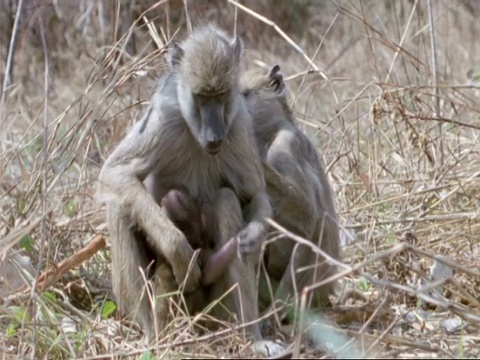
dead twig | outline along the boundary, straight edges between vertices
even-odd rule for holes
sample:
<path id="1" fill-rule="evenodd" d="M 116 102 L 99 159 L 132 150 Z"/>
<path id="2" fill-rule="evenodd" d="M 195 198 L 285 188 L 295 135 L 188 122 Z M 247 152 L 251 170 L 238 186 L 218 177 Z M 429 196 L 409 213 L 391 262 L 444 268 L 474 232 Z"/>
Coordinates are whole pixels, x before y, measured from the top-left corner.
<path id="1" fill-rule="evenodd" d="M 43 291 L 59 280 L 63 275 L 72 269 L 90 258 L 101 249 L 106 246 L 106 241 L 104 235 L 96 235 L 90 243 L 80 250 L 58 264 L 52 266 L 46 271 L 39 276 L 38 283 L 38 290 Z"/>

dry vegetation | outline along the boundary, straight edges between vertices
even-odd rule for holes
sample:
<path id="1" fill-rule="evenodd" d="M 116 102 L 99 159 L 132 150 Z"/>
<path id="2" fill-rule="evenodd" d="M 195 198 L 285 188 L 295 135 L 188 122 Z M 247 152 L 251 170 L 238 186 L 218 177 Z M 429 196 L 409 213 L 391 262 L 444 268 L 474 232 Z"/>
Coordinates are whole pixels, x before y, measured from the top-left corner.
<path id="1" fill-rule="evenodd" d="M 192 330 L 197 320 L 179 315 L 155 349 L 146 350 L 138 328 L 115 315 L 110 287 L 108 246 L 61 277 L 54 279 L 48 289 L 40 293 L 39 274 L 76 253 L 98 235 L 106 236 L 103 210 L 94 200 L 94 184 L 101 164 L 143 108 L 164 65 L 164 46 L 187 31 L 189 25 L 212 20 L 245 38 L 248 66 L 268 66 L 278 62 L 287 78 L 296 119 L 321 150 L 336 197 L 344 238 L 344 263 L 334 309 L 323 314 L 367 356 L 413 357 L 480 357 L 480 85 L 480 2 L 435 0 L 430 13 L 428 0 L 376 1 L 365 0 L 333 1 L 284 0 L 240 1 L 245 7 L 222 1 L 0 0 L 0 77 L 2 84 L 0 111 L 0 258 L 3 264 L 17 250 L 24 256 L 23 269 L 33 265 L 33 286 L 0 299 L 0 353 L 3 358 L 73 358 L 168 357 L 242 357 L 250 354 L 240 329 L 227 325 L 217 332 L 201 334 Z M 299 335 L 301 327 L 283 329 L 276 335 L 293 344 L 294 356 L 312 357 L 341 355 L 338 344 L 316 348 Z M 14 53 L 9 52 L 12 36 L 15 40 Z M 320 338 L 330 330 L 317 329 Z M 342 291 L 352 294 L 346 301 Z M 51 272 L 61 274 L 60 266 Z"/>

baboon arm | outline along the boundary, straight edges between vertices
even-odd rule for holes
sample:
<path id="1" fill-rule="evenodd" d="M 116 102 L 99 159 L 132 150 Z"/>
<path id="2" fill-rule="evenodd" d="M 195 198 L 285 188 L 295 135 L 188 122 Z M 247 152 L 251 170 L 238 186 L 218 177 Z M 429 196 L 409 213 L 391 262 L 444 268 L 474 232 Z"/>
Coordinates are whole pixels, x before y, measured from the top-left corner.
<path id="1" fill-rule="evenodd" d="M 266 190 L 262 166 L 261 162 L 257 162 L 249 173 L 250 179 L 250 185 L 244 189 L 250 195 L 246 197 L 250 199 L 243 210 L 244 219 L 249 226 L 251 224 L 255 226 L 261 224 L 266 230 L 266 218 L 273 217 L 273 212 Z M 257 175 L 253 175 L 253 170 L 255 171 Z M 253 154 L 250 159 L 254 158 Z M 255 146 L 253 143 L 251 147 Z"/>
<path id="2" fill-rule="evenodd" d="M 275 170 L 267 162 L 263 163 L 267 188 L 270 194 L 278 198 L 283 198 L 288 205 L 288 207 L 282 208 L 282 210 L 284 217 L 289 219 L 297 224 L 305 223 L 306 219 L 305 216 L 309 214 L 314 214 L 315 212 L 311 205 L 312 201 L 311 199 L 307 199 L 303 193 L 290 181 Z"/>
<path id="3" fill-rule="evenodd" d="M 264 192 L 260 192 L 255 194 L 244 210 L 244 215 L 247 223 L 254 222 L 258 222 L 266 225 L 266 218 L 272 216 L 272 210 L 267 194 Z"/>
<path id="4" fill-rule="evenodd" d="M 151 128 L 145 129 L 144 120 L 137 122 L 106 161 L 99 175 L 99 195 L 104 202 L 113 202 L 132 219 L 132 225 L 137 223 L 146 234 L 147 241 L 154 251 L 163 255 L 170 263 L 178 258 L 178 249 L 185 249 L 193 252 L 187 240 L 182 236 L 180 232 L 168 218 L 164 210 L 156 202 L 153 197 L 146 189 L 142 182 L 148 173 L 152 172 L 159 162 L 162 151 L 162 130 L 159 120 L 149 118 Z M 147 113 L 152 117 L 151 110 Z M 161 241 L 167 238 L 171 241 Z"/>
<path id="5" fill-rule="evenodd" d="M 266 236 L 268 226 L 265 219 L 272 216 L 272 209 L 268 197 L 264 191 L 258 192 L 253 196 L 248 204 L 243 210 L 243 217 L 247 224 L 237 235 L 238 250 L 241 257 L 244 258 L 252 256 L 250 255 L 256 256 L 260 250 L 263 242 Z"/>
<path id="6" fill-rule="evenodd" d="M 259 162 L 251 160 L 250 166 L 243 167 L 248 170 L 246 177 L 243 181 L 244 184 L 249 184 L 244 189 L 250 201 L 243 210 L 243 215 L 246 222 L 249 223 L 254 222 L 263 224 L 266 228 L 266 219 L 273 216 L 272 208 L 266 190 L 263 166 L 259 158 Z M 256 149 L 256 144 L 253 142 L 247 145 L 251 149 Z M 245 157 L 249 159 L 255 159 L 258 155 L 251 154 Z M 255 136 L 252 134 L 248 134 L 247 138 L 251 141 Z"/>

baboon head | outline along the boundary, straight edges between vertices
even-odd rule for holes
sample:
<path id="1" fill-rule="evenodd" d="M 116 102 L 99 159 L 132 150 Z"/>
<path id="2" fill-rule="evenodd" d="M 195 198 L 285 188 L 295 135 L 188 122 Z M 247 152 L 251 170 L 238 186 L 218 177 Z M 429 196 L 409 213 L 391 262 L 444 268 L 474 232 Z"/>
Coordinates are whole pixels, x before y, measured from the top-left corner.
<path id="1" fill-rule="evenodd" d="M 241 92 L 246 100 L 249 109 L 255 118 L 261 117 L 267 119 L 274 118 L 280 114 L 286 115 L 290 120 L 291 116 L 291 112 L 287 102 L 286 94 L 285 90 L 286 88 L 282 73 L 279 65 L 275 65 L 267 72 L 258 69 L 250 70 L 243 74 L 240 81 Z"/>
<path id="2" fill-rule="evenodd" d="M 203 149 L 212 154 L 217 154 L 221 149 L 223 143 L 227 137 L 233 120 L 237 112 L 240 92 L 238 82 L 240 57 L 242 50 L 241 40 L 236 36 L 233 40 L 223 31 L 211 25 L 195 30 L 181 45 L 174 45 L 170 53 L 169 65 L 178 77 L 178 98 L 181 111 L 194 137 Z"/>
<path id="3" fill-rule="evenodd" d="M 253 92 L 264 92 L 277 95 L 276 96 L 284 95 L 285 85 L 283 78 L 283 74 L 281 73 L 281 69 L 279 65 L 275 65 L 266 73 L 261 70 L 256 69 L 248 71 L 242 76 L 241 81 L 241 89 L 244 96 L 248 97 Z"/>

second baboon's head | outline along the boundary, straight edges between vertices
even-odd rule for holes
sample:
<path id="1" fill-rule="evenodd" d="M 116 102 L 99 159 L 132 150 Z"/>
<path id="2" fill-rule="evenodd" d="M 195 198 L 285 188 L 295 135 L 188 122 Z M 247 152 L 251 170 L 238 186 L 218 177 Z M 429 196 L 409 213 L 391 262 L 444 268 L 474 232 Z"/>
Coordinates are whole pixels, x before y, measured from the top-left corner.
<path id="1" fill-rule="evenodd" d="M 282 73 L 279 65 L 274 65 L 267 73 L 263 70 L 255 69 L 247 71 L 241 76 L 240 83 L 241 91 L 246 101 L 249 110 L 255 118 L 261 118 L 265 119 L 276 118 L 280 114 L 286 115 L 290 119 L 290 110 L 287 101 L 285 90 L 286 88 Z"/>
<path id="2" fill-rule="evenodd" d="M 238 78 L 242 45 L 241 40 L 237 37 L 231 38 L 223 31 L 211 25 L 197 29 L 180 45 L 174 45 L 170 52 L 169 65 L 171 70 L 175 72 L 178 79 L 178 98 L 181 111 L 193 135 L 202 148 L 211 154 L 216 154 L 220 151 L 223 144 L 228 135 L 232 122 L 238 110 L 239 92 Z"/>

